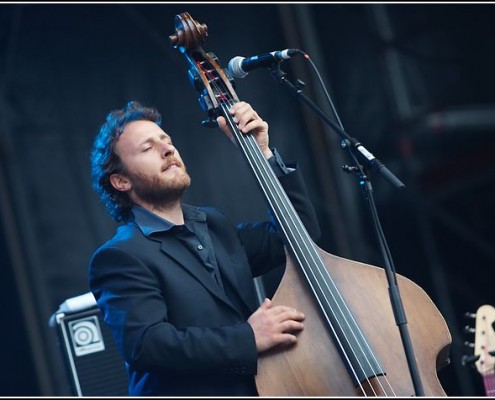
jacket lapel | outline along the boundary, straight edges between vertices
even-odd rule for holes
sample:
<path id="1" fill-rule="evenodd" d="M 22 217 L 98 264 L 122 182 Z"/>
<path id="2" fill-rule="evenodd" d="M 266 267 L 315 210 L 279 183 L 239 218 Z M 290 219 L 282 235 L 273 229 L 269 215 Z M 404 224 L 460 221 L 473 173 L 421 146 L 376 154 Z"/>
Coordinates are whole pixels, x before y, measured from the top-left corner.
<path id="1" fill-rule="evenodd" d="M 242 269 L 238 267 L 237 262 L 232 259 L 225 250 L 216 236 L 217 235 L 210 235 L 215 249 L 217 261 L 224 283 L 228 283 L 237 290 L 233 291 L 238 298 L 247 308 L 249 310 L 253 311 L 256 307 L 256 301 L 251 286 L 248 286 L 246 279 L 250 279 L 252 282 L 252 278 L 249 276 L 242 277 L 238 275 L 238 271 Z"/>
<path id="2" fill-rule="evenodd" d="M 172 223 L 159 219 L 148 211 L 137 206 L 133 208 L 133 213 L 136 219 L 130 224 L 136 224 L 143 234 L 151 240 L 156 241 L 160 243 L 160 250 L 166 255 L 175 261 L 176 264 L 187 271 L 193 278 L 198 280 L 210 293 L 233 309 L 238 313 L 242 314 L 242 311 L 236 307 L 210 274 L 201 260 L 197 257 L 177 238 L 169 232 Z M 227 280 L 232 287 L 236 288 L 235 292 L 243 291 L 240 296 L 236 295 L 242 302 L 248 306 L 248 309 L 252 309 L 252 305 L 256 301 L 250 302 L 245 296 L 250 290 L 246 287 L 247 283 L 241 284 L 243 280 L 242 277 L 238 277 L 235 272 L 238 268 L 231 267 L 235 263 L 224 250 L 221 241 L 211 235 L 218 265 L 221 271 L 222 279 Z M 206 213 L 198 208 L 187 205 L 183 205 L 184 214 L 188 220 L 192 220 L 198 223 L 206 223 Z"/>
<path id="3" fill-rule="evenodd" d="M 211 294 L 234 309 L 235 308 L 218 284 L 214 280 L 201 261 L 188 250 L 181 241 L 171 235 L 161 234 L 150 236 L 150 239 L 157 241 L 161 243 L 160 247 L 161 251 L 174 260 L 176 264 L 189 272 L 191 276 L 198 280 Z"/>

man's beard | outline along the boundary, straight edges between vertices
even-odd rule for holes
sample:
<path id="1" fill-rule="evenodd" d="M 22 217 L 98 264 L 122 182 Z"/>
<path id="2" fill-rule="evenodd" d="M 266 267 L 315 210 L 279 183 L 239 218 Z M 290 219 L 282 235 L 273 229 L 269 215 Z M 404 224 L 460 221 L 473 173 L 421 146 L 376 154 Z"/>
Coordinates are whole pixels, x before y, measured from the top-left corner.
<path id="1" fill-rule="evenodd" d="M 148 204 L 158 207 L 167 205 L 180 199 L 185 191 L 189 186 L 191 182 L 190 177 L 184 169 L 180 170 L 184 173 L 167 181 L 157 176 L 151 177 L 137 173 L 137 174 L 126 172 L 131 181 L 135 195 Z"/>

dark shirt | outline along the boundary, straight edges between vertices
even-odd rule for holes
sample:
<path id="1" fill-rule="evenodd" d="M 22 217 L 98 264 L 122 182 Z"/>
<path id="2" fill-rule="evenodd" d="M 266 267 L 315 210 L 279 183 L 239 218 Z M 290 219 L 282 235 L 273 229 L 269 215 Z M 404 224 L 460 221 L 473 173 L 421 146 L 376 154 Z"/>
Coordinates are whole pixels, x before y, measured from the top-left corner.
<path id="1" fill-rule="evenodd" d="M 176 225 L 167 220 L 162 218 L 140 206 L 136 205 L 132 209 L 134 220 L 148 237 L 153 234 L 160 232 L 168 232 L 180 240 L 203 264 L 220 287 L 223 287 L 216 260 L 213 247 L 206 223 L 206 215 L 202 212 L 198 210 L 192 210 L 188 208 L 183 208 L 185 225 Z"/>

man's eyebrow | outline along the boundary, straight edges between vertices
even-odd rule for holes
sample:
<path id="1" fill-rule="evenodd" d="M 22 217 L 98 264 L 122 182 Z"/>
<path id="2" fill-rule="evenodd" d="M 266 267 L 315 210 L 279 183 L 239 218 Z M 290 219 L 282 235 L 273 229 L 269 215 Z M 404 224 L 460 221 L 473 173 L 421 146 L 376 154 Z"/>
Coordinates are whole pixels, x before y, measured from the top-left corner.
<path id="1" fill-rule="evenodd" d="M 149 143 L 153 143 L 156 139 L 156 137 L 152 136 L 149 137 L 141 142 L 138 146 L 142 146 Z M 171 139 L 171 137 L 169 135 L 165 134 L 160 134 L 159 137 L 159 139 Z"/>
<path id="2" fill-rule="evenodd" d="M 141 142 L 140 142 L 138 146 L 140 147 L 146 144 L 151 143 L 156 139 L 154 137 L 150 137 L 146 139 Z"/>

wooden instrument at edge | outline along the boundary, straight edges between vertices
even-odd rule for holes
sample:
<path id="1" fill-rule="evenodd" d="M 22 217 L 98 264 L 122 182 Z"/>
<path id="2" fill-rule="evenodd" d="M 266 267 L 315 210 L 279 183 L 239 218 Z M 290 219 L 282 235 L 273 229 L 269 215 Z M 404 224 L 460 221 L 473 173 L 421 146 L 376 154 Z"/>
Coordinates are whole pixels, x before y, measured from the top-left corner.
<path id="1" fill-rule="evenodd" d="M 223 115 L 232 130 L 235 141 L 243 153 L 270 207 L 285 241 L 287 257 L 286 270 L 273 298 L 272 303 L 292 306 L 306 314 L 304 330 L 298 335 L 298 344 L 288 349 L 268 351 L 260 355 L 256 382 L 259 396 L 414 396 L 415 394 L 399 331 L 391 307 L 385 271 L 381 268 L 335 256 L 324 251 L 313 242 L 253 137 L 240 132 L 228 112 L 229 107 L 239 100 L 233 88 L 233 80 L 227 70 L 222 69 L 213 53 L 206 53 L 201 46 L 207 39 L 207 27 L 193 19 L 187 12 L 175 16 L 176 33 L 170 36 L 171 44 L 182 52 L 190 66 L 189 79 L 198 92 L 200 105 L 208 115 L 210 125 L 215 125 L 216 116 Z M 398 274 L 397 280 L 402 299 L 421 380 L 426 396 L 446 396 L 437 376 L 437 370 L 449 363 L 451 337 L 444 319 L 429 297 L 417 284 Z"/>
<path id="2" fill-rule="evenodd" d="M 464 356 L 462 363 L 469 365 L 473 363 L 482 378 L 486 396 L 491 397 L 495 396 L 495 306 L 488 304 L 484 304 L 479 306 L 475 314 L 467 313 L 467 316 L 475 318 L 475 328 L 465 327 L 470 331 L 474 331 L 474 342 L 473 355 L 469 356 Z"/>

